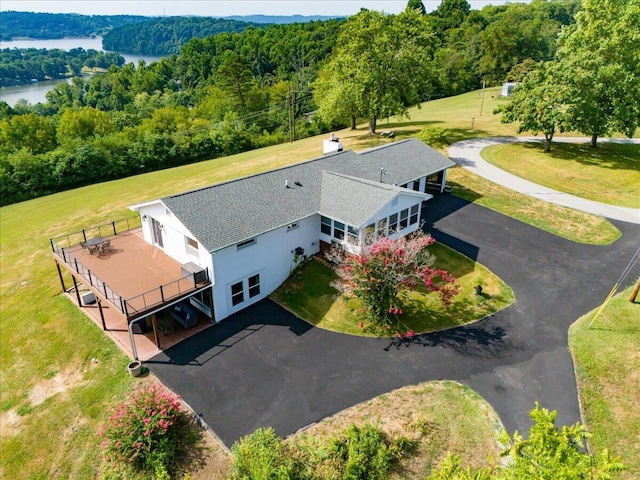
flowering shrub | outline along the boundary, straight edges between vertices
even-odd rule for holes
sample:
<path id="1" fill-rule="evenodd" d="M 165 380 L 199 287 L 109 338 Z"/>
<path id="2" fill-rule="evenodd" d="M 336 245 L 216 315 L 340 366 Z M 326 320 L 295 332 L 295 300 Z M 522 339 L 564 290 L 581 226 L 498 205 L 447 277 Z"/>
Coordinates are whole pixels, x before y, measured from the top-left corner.
<path id="1" fill-rule="evenodd" d="M 384 238 L 373 244 L 369 249 L 359 255 L 345 254 L 337 250 L 331 250 L 327 255 L 330 260 L 338 265 L 337 270 L 340 281 L 334 285 L 348 296 L 358 297 L 366 307 L 363 312 L 375 323 L 384 325 L 393 323 L 393 318 L 403 314 L 403 310 L 394 304 L 400 291 L 423 285 L 430 291 L 439 293 L 443 305 L 448 305 L 459 290 L 454 277 L 445 270 L 430 268 L 436 258 L 427 252 L 427 247 L 436 241 L 430 236 L 418 231 L 418 233 L 395 240 Z"/>
<path id="2" fill-rule="evenodd" d="M 137 390 L 130 400 L 119 405 L 110 417 L 107 425 L 103 425 L 100 433 L 104 438 L 102 445 L 104 458 L 109 462 L 130 465 L 134 470 L 154 472 L 157 477 L 168 477 L 167 473 L 181 455 L 197 441 L 198 436 L 192 428 L 188 417 L 180 408 L 179 398 L 157 386 Z"/>

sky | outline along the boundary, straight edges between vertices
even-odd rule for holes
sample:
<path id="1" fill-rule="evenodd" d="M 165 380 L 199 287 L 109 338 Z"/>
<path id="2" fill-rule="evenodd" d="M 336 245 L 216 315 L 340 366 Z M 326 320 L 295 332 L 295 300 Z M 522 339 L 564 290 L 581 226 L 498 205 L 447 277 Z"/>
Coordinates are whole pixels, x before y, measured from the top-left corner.
<path id="1" fill-rule="evenodd" d="M 18 11 L 60 13 L 76 13 L 86 15 L 107 15 L 126 14 L 150 16 L 175 16 L 194 15 L 222 17 L 236 15 L 253 15 L 257 14 L 272 15 L 308 15 L 347 16 L 357 13 L 362 7 L 392 14 L 398 13 L 406 7 L 408 0 L 237 0 L 64 0 L 0 0 L 0 11 Z M 480 9 L 488 4 L 498 5 L 508 3 L 504 0 L 467 0 L 474 9 Z M 440 0 L 422 0 L 428 11 L 434 10 L 440 4 Z"/>

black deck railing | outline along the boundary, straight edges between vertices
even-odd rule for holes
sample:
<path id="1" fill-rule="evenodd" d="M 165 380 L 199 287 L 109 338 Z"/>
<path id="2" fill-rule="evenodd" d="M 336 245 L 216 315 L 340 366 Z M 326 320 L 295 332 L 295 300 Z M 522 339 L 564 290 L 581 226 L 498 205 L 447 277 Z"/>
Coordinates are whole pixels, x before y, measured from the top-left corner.
<path id="1" fill-rule="evenodd" d="M 51 246 L 53 252 L 59 254 L 62 248 L 68 248 L 86 241 L 91 238 L 115 235 L 137 228 L 141 226 L 140 215 L 134 215 L 132 216 L 117 220 L 112 222 L 94 226 L 56 237 L 50 239 Z"/>
<path id="2" fill-rule="evenodd" d="M 92 287 L 98 291 L 117 309 L 128 319 L 132 319 L 165 303 L 172 301 L 189 292 L 210 284 L 208 269 L 187 275 L 138 295 L 126 299 L 117 293 L 74 256 L 66 250 L 71 247 L 94 237 L 116 235 L 141 226 L 140 217 L 137 215 L 112 222 L 99 225 L 56 237 L 50 239 L 52 250 L 58 257 Z"/>
<path id="3" fill-rule="evenodd" d="M 202 271 L 190 274 L 174 281 L 160 286 L 156 288 L 127 299 L 123 301 L 124 313 L 128 318 L 138 316 L 143 313 L 179 297 L 195 289 L 205 286 L 210 283 L 209 278 L 208 269 L 204 269 L 204 277 Z"/>

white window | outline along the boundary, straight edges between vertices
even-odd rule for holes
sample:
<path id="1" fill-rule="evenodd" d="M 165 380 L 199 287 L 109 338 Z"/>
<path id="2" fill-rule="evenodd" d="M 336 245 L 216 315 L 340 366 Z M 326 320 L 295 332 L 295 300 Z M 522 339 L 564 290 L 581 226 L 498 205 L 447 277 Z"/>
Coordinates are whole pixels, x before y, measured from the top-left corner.
<path id="1" fill-rule="evenodd" d="M 408 219 L 409 209 L 405 209 L 400 212 L 400 230 L 407 228 L 408 224 Z"/>
<path id="2" fill-rule="evenodd" d="M 189 237 L 185 236 L 186 250 L 188 254 L 196 256 L 199 256 L 199 246 L 197 241 Z"/>
<path id="3" fill-rule="evenodd" d="M 345 229 L 345 224 L 334 220 L 333 224 L 334 228 L 333 233 L 333 237 L 337 239 L 338 240 L 342 240 L 344 239 Z"/>
<path id="4" fill-rule="evenodd" d="M 239 250 L 246 247 L 256 244 L 256 239 L 254 236 L 254 238 L 241 242 L 237 244 L 237 249 Z"/>
<path id="5" fill-rule="evenodd" d="M 411 207 L 409 224 L 412 225 L 416 224 L 418 222 L 419 210 L 419 205 L 415 205 Z"/>
<path id="6" fill-rule="evenodd" d="M 359 230 L 351 226 L 348 226 L 348 229 L 347 242 L 352 245 L 358 246 L 359 244 Z"/>
<path id="7" fill-rule="evenodd" d="M 260 294 L 260 278 L 259 273 L 255 275 L 248 278 L 248 285 L 249 297 L 252 298 Z"/>
<path id="8" fill-rule="evenodd" d="M 376 242 L 375 233 L 375 224 L 369 224 L 365 229 L 365 245 L 371 245 Z"/>
<path id="9" fill-rule="evenodd" d="M 321 216 L 321 231 L 322 233 L 327 235 L 331 235 L 332 227 L 332 222 L 330 218 L 323 216 Z"/>
<path id="10" fill-rule="evenodd" d="M 231 294 L 232 306 L 236 306 L 243 302 L 244 302 L 244 286 L 242 281 L 231 285 Z"/>
<path id="11" fill-rule="evenodd" d="M 380 239 L 386 236 L 387 221 L 386 217 L 377 222 L 377 238 Z"/>
<path id="12" fill-rule="evenodd" d="M 396 233 L 398 225 L 398 214 L 396 213 L 389 216 L 389 235 Z"/>

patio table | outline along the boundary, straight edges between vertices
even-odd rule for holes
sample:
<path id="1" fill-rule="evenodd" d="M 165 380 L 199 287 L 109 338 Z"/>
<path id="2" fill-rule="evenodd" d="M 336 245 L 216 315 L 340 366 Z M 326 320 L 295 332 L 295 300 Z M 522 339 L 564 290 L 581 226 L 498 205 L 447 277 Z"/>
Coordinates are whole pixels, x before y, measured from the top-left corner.
<path id="1" fill-rule="evenodd" d="M 94 254 L 92 253 L 97 252 L 100 250 L 100 246 L 102 245 L 104 241 L 103 237 L 99 236 L 98 237 L 94 237 L 86 241 L 85 244 L 86 248 L 88 249 L 90 254 Z"/>

